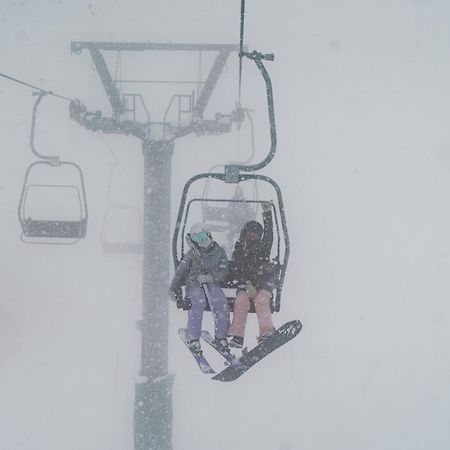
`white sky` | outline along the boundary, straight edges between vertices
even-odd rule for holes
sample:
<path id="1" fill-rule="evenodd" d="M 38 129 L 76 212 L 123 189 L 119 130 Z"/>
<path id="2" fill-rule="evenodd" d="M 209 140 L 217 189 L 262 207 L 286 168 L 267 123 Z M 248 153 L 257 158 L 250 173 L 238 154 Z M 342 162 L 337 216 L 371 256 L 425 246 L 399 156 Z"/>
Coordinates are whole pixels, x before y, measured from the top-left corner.
<path id="1" fill-rule="evenodd" d="M 170 368 L 174 374 L 174 450 L 403 450 L 444 449 L 450 445 L 449 275 L 450 121 L 450 4 L 443 0 L 314 0 L 247 0 L 246 42 L 249 48 L 275 53 L 276 61 L 267 64 L 273 80 L 279 143 L 277 156 L 264 172 L 277 180 L 283 189 L 292 247 L 281 313 L 274 318 L 278 324 L 297 317 L 305 324 L 299 337 L 233 384 L 214 383 L 201 375 L 175 334 L 184 321 L 183 314 L 171 308 Z M 0 168 L 0 289 L 0 448 L 11 450 L 125 450 L 133 446 L 132 410 L 140 356 L 140 337 L 134 323 L 141 317 L 141 260 L 106 258 L 101 249 L 102 220 L 108 207 L 108 176 L 116 154 L 125 172 L 120 200 L 141 207 L 141 152 L 138 140 L 120 136 L 105 136 L 111 152 L 97 134 L 82 129 L 69 120 L 66 102 L 45 98 L 37 133 L 39 148 L 46 153 L 57 153 L 82 165 L 88 194 L 90 217 L 88 239 L 72 247 L 27 246 L 20 241 L 17 208 L 26 167 L 34 160 L 28 146 L 31 111 L 34 99 L 25 87 L 0 78 L 0 130 L 2 157 Z M 0 1 L 0 72 L 67 96 L 80 98 L 91 109 L 109 110 L 104 93 L 88 55 L 70 55 L 71 40 L 238 43 L 239 0 Z M 176 212 L 181 186 L 191 176 L 227 159 L 236 136 L 198 138 L 191 136 L 177 142 L 173 165 L 173 216 Z M 268 147 L 263 84 L 249 62 L 244 68 L 243 103 L 256 109 L 257 141 L 262 156 Z M 214 110 L 230 111 L 237 91 L 236 63 L 231 61 L 212 101 Z M 161 68 L 156 57 L 144 64 L 150 76 Z M 253 316 L 247 334 L 256 333 Z"/>

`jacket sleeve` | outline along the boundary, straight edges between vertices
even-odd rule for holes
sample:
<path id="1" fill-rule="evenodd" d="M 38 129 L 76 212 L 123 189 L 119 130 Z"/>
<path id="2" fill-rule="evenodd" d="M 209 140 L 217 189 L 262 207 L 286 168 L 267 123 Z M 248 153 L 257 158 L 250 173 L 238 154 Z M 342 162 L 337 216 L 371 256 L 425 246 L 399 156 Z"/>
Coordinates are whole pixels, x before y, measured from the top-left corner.
<path id="1" fill-rule="evenodd" d="M 186 281 L 186 276 L 190 269 L 192 262 L 192 256 L 191 252 L 187 252 L 184 256 L 175 271 L 172 281 L 170 285 L 170 290 L 175 291 L 179 289 Z"/>
<path id="2" fill-rule="evenodd" d="M 241 249 L 239 241 L 237 242 L 236 242 L 235 246 L 230 263 L 229 274 L 228 278 L 230 281 L 234 281 L 238 279 L 238 277 L 240 270 L 240 261 Z"/>
<path id="3" fill-rule="evenodd" d="M 267 212 L 263 213 L 263 217 L 264 231 L 261 243 L 264 255 L 268 258 L 270 258 L 270 253 L 272 248 L 273 242 L 273 228 L 272 211 Z"/>
<path id="4" fill-rule="evenodd" d="M 220 247 L 220 257 L 218 267 L 214 268 L 213 274 L 214 280 L 220 283 L 224 282 L 227 277 L 229 270 L 229 264 L 228 259 L 226 253 L 224 249 Z"/>

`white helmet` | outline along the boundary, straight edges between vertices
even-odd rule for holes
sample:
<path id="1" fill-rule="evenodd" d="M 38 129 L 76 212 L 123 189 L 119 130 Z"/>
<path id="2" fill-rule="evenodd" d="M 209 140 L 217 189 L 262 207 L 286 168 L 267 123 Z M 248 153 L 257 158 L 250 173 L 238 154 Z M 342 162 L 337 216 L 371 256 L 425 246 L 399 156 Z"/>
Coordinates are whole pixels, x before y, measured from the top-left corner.
<path id="1" fill-rule="evenodd" d="M 196 244 L 200 247 L 204 249 L 209 248 L 213 241 L 211 234 L 208 230 L 208 228 L 205 224 L 201 223 L 196 223 L 190 228 L 189 238 Z"/>

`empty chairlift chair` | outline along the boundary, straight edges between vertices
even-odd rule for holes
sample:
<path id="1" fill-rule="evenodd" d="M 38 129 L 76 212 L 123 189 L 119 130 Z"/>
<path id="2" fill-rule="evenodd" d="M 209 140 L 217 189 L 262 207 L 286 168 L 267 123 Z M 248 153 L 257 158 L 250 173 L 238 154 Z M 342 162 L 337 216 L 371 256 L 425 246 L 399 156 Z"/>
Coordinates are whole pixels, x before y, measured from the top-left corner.
<path id="1" fill-rule="evenodd" d="M 56 156 L 45 156 L 36 151 L 34 144 L 34 134 L 37 108 L 45 92 L 41 92 L 34 106 L 33 112 L 30 143 L 33 153 L 43 160 L 32 163 L 27 169 L 19 203 L 18 215 L 22 230 L 21 239 L 27 243 L 52 244 L 73 244 L 86 236 L 88 213 L 85 188 L 82 171 L 76 163 L 61 160 Z"/>
<path id="2" fill-rule="evenodd" d="M 117 171 L 120 165 L 116 164 L 111 169 L 108 186 L 108 195 L 110 206 L 106 209 L 103 220 L 101 235 L 101 240 L 103 251 L 107 256 L 128 257 L 134 257 L 142 254 L 143 246 L 142 240 L 143 226 L 142 214 L 137 207 L 113 200 L 112 189 L 113 185 L 114 173 L 117 179 Z"/>

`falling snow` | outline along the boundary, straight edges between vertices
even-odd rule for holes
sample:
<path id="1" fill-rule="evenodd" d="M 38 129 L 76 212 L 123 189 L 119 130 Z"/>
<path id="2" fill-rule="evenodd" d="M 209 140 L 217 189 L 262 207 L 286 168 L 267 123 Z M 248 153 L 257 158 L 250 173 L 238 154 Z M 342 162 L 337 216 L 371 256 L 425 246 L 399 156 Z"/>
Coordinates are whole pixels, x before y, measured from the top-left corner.
<path id="1" fill-rule="evenodd" d="M 402 2 L 251 0 L 246 1 L 245 44 L 247 52 L 275 53 L 274 61 L 264 61 L 272 82 L 277 135 L 276 154 L 267 166 L 255 172 L 275 180 L 281 188 L 282 208 L 276 190 L 262 182 L 241 182 L 242 194 L 233 184 L 206 177 L 193 186 L 192 198 L 249 198 L 274 201 L 279 214 L 284 211 L 289 235 L 279 232 L 281 252 L 290 250 L 280 312 L 273 315 L 277 325 L 299 318 L 305 326 L 299 336 L 232 383 L 218 383 L 201 373 L 177 333 L 186 323 L 186 316 L 166 295 L 174 264 L 172 243 L 184 186 L 191 177 L 207 172 L 224 173 L 225 164 L 262 162 L 275 142 L 269 126 L 265 83 L 254 61 L 244 57 L 239 99 L 239 1 L 211 2 L 204 0 L 29 1 L 3 0 L 0 6 L 2 73 L 31 86 L 0 76 L 0 123 L 3 161 L 0 166 L 2 294 L 0 304 L 0 418 L 2 425 L 0 448 L 16 450 L 80 449 L 113 450 L 301 450 L 443 449 L 449 446 L 449 294 L 450 215 L 445 208 L 450 194 L 449 111 L 450 4 L 437 0 L 406 0 Z M 259 217 L 258 201 L 243 211 L 211 202 L 215 237 L 229 256 L 244 216 Z M 33 155 L 29 144 L 36 87 L 47 92 L 37 110 Z M 175 48 L 178 44 L 229 45 L 226 60 L 206 48 Z M 256 345 L 257 319 L 249 317 L 245 345 Z M 186 226 L 203 218 L 204 208 L 194 200 Z M 218 371 L 225 367 L 221 355 L 205 347 L 209 362 Z M 127 44 L 113 49 L 88 46 L 86 42 Z M 212 315 L 205 313 L 204 328 L 213 332 Z M 184 237 L 178 229 L 175 252 L 180 252 Z M 208 86 L 208 73 L 218 77 Z"/>

